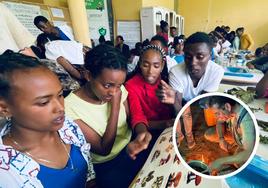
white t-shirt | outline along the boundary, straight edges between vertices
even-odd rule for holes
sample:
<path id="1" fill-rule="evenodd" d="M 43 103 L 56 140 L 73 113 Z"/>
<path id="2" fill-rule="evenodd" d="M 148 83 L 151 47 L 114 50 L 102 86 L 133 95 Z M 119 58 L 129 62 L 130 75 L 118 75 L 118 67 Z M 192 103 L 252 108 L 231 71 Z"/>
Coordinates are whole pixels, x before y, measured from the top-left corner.
<path id="1" fill-rule="evenodd" d="M 133 59 L 132 60 L 130 64 L 129 62 L 127 66 L 128 72 L 129 73 L 130 73 L 135 70 L 135 69 L 137 65 L 139 60 L 139 56 L 135 56 L 131 58 Z"/>
<path id="2" fill-rule="evenodd" d="M 177 66 L 177 64 L 176 60 L 172 58 L 168 55 L 167 54 L 166 59 L 168 72 L 170 72 L 171 68 L 175 66 L 176 64 Z"/>
<path id="3" fill-rule="evenodd" d="M 231 44 L 228 40 L 224 40 L 226 41 L 222 44 L 222 48 L 228 48 L 232 45 Z"/>
<path id="4" fill-rule="evenodd" d="M 73 32 L 71 27 L 70 27 L 66 24 L 57 26 L 69 39 L 73 41 L 74 39 L 74 37 Z"/>
<path id="5" fill-rule="evenodd" d="M 195 88 L 189 74 L 186 69 L 185 63 L 179 64 L 178 64 L 174 67 L 173 67 L 169 73 L 169 82 L 172 87 L 177 91 L 181 93 L 184 100 L 188 101 L 199 95 L 202 91 L 211 92 L 217 91 L 224 74 L 224 69 L 219 65 L 218 65 L 211 61 L 209 61 L 207 65 L 205 73 L 199 81 L 197 86 Z"/>
<path id="6" fill-rule="evenodd" d="M 56 60 L 61 56 L 68 60 L 71 64 L 82 65 L 84 64 L 83 48 L 83 44 L 75 41 L 70 41 L 58 40 L 54 40 L 56 41 L 51 41 L 45 44 L 46 52 L 45 54 L 47 59 Z"/>

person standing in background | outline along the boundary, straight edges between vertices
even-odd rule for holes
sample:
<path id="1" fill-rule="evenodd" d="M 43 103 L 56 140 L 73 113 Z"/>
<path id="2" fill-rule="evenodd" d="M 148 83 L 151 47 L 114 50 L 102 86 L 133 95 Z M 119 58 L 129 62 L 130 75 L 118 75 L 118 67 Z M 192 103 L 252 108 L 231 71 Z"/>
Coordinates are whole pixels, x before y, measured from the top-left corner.
<path id="1" fill-rule="evenodd" d="M 127 59 L 131 58 L 130 57 L 130 50 L 128 45 L 126 44 L 124 44 L 124 40 L 122 36 L 120 35 L 119 34 L 116 38 L 116 45 L 115 47 L 120 50 Z"/>
<path id="2" fill-rule="evenodd" d="M 234 39 L 232 43 L 233 48 L 236 52 L 237 51 L 240 49 L 240 38 L 243 32 L 243 29 L 241 28 L 237 28 L 236 30 L 236 34 Z"/>
<path id="3" fill-rule="evenodd" d="M 169 26 L 167 22 L 163 20 L 161 20 L 160 23 L 160 28 L 161 30 L 157 35 L 163 36 L 168 44 L 169 41 L 168 35 L 169 27 Z"/>
<path id="4" fill-rule="evenodd" d="M 170 27 L 170 35 L 168 43 L 169 46 L 172 46 L 173 44 L 174 39 L 177 35 L 177 28 L 175 27 Z"/>
<path id="5" fill-rule="evenodd" d="M 244 33 L 244 29 L 245 28 L 241 27 L 242 34 L 240 38 L 240 49 L 243 50 L 248 50 L 252 49 L 252 48 L 254 44 L 254 42 L 250 34 L 246 33 Z"/>

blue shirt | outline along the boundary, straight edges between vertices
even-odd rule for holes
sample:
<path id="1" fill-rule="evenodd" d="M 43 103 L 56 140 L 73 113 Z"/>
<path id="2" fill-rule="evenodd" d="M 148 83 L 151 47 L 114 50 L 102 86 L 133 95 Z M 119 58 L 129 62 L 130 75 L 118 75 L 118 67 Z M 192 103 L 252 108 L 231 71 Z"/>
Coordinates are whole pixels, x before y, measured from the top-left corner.
<path id="1" fill-rule="evenodd" d="M 66 165 L 67 166 L 62 169 L 56 169 L 48 167 L 45 166 L 40 164 L 40 171 L 37 176 L 37 177 L 45 188 L 50 188 L 55 187 L 59 188 L 74 187 L 85 187 L 86 181 L 87 168 L 87 164 L 81 153 L 80 148 L 72 144 L 71 147 L 70 153 L 70 157 Z M 58 178 L 61 177 L 60 179 Z"/>
<path id="2" fill-rule="evenodd" d="M 171 57 L 174 59 L 175 59 L 178 64 L 184 62 L 184 55 L 177 55 L 175 54 Z"/>
<path id="3" fill-rule="evenodd" d="M 66 40 L 70 41 L 70 38 L 69 38 L 64 34 L 65 33 L 61 31 L 63 30 L 60 30 L 57 26 L 56 28 L 59 32 L 59 38 L 62 40 Z"/>

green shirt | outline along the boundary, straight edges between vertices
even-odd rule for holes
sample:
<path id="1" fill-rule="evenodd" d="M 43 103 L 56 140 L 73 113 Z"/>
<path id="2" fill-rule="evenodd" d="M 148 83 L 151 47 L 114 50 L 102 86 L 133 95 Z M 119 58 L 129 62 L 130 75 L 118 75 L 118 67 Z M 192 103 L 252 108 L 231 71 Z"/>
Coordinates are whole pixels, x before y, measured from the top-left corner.
<path id="1" fill-rule="evenodd" d="M 110 114 L 110 107 L 111 109 L 110 103 L 106 103 L 101 105 L 92 104 L 83 100 L 73 93 L 70 93 L 65 99 L 65 111 L 68 117 L 72 118 L 74 120 L 82 120 L 98 134 L 102 137 L 106 129 L 106 128 Z M 127 117 L 124 104 L 123 103 L 127 98 L 128 94 L 124 86 L 121 86 L 122 95 L 120 107 L 116 137 L 113 147 L 109 155 L 105 156 L 100 155 L 91 153 L 93 163 L 102 163 L 110 160 L 116 157 L 120 152 L 129 142 L 131 138 L 131 134 L 132 134 L 131 130 L 127 124 Z"/>

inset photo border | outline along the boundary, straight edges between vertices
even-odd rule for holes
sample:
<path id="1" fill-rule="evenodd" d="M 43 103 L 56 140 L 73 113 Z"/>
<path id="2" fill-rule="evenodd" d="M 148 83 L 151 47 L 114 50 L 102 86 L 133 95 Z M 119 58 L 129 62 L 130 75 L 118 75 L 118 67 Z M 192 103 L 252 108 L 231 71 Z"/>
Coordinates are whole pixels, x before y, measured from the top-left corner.
<path id="1" fill-rule="evenodd" d="M 199 95 L 185 104 L 178 114 L 174 123 L 172 137 L 174 148 L 182 164 L 189 170 L 202 177 L 210 179 L 221 179 L 230 177 L 235 175 L 244 169 L 251 161 L 256 153 L 259 143 L 259 128 L 255 117 L 253 113 L 245 103 L 236 97 L 228 94 L 216 92 Z M 248 158 L 238 164 L 233 162 L 233 155 L 237 158 Z M 249 129 L 245 129 L 245 126 L 251 123 L 253 124 L 253 128 Z M 248 123 L 241 124 L 244 118 Z M 249 148 L 250 152 L 246 152 L 245 147 Z M 252 132 L 253 136 L 249 136 Z M 241 117 L 239 119 L 239 113 Z M 221 101 L 221 96 L 223 100 Z M 225 101 L 230 101 L 229 103 Z"/>

